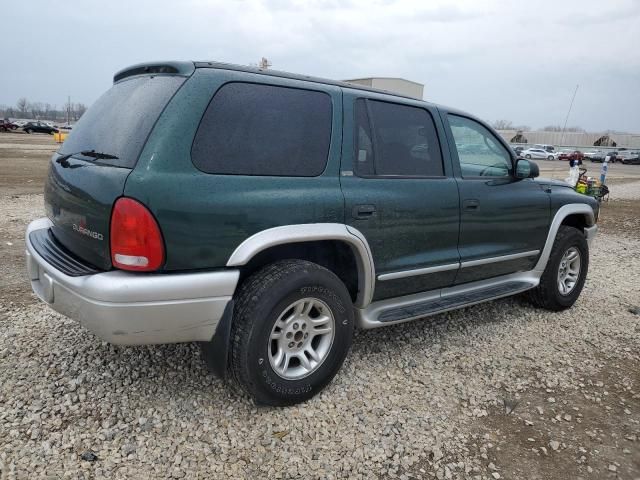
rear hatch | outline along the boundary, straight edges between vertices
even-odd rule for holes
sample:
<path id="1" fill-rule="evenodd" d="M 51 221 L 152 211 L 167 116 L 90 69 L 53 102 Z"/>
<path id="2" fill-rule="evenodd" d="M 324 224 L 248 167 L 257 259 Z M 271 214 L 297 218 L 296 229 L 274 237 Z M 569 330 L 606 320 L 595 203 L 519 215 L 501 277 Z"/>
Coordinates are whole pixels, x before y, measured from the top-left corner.
<path id="1" fill-rule="evenodd" d="M 138 75 L 118 81 L 92 105 L 75 126 L 62 146 L 52 157 L 45 186 L 45 206 L 48 216 L 53 223 L 52 232 L 56 240 L 78 257 L 98 268 L 106 270 L 111 268 L 109 240 L 109 229 L 112 207 L 116 199 L 122 195 L 127 177 L 135 165 L 146 140 L 163 109 L 185 80 L 185 76 L 169 75 Z"/>

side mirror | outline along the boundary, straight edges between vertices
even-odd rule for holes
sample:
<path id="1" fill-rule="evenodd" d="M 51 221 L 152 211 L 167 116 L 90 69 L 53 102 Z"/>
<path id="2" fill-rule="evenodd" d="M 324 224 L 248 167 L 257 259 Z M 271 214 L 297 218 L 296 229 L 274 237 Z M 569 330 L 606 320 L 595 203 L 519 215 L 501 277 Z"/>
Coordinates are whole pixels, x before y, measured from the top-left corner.
<path id="1" fill-rule="evenodd" d="M 537 164 L 526 159 L 521 158 L 516 160 L 515 177 L 520 179 L 529 178 L 534 178 L 539 176 L 539 168 Z"/>

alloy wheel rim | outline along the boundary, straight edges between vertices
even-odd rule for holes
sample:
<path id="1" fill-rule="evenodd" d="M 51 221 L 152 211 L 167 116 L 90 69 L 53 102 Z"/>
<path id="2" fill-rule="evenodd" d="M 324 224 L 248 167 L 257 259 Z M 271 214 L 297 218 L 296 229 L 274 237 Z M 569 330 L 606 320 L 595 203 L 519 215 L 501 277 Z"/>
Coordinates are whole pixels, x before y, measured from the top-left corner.
<path id="1" fill-rule="evenodd" d="M 571 247 L 565 251 L 565 252 L 561 259 L 558 271 L 558 286 L 560 294 L 565 295 L 569 295 L 574 289 L 577 284 L 580 277 L 581 257 L 579 250 L 575 247 Z"/>
<path id="2" fill-rule="evenodd" d="M 316 298 L 309 297 L 297 300 L 284 309 L 274 324 L 269 339 L 268 351 L 270 364 L 276 374 L 287 380 L 297 380 L 308 376 L 317 371 L 329 354 L 335 335 L 335 319 L 331 310 L 326 303 Z"/>

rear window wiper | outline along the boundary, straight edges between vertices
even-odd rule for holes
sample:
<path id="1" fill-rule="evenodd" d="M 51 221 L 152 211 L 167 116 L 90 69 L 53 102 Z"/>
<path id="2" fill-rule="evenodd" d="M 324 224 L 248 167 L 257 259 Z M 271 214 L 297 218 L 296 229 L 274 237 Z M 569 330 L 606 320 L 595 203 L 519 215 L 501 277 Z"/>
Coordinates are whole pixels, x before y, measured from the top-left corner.
<path id="1" fill-rule="evenodd" d="M 108 159 L 118 159 L 119 157 L 114 155 L 105 153 L 97 152 L 94 150 L 84 150 L 81 151 L 63 155 L 57 158 L 56 162 L 62 165 L 63 167 L 68 166 L 68 159 L 75 155 L 81 155 L 93 158 L 97 160 Z"/>

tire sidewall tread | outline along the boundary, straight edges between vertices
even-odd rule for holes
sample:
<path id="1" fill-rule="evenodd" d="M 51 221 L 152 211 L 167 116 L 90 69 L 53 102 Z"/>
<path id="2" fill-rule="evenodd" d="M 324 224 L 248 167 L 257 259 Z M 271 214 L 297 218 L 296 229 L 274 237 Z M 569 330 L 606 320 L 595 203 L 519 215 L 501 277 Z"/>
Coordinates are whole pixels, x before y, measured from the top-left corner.
<path id="1" fill-rule="evenodd" d="M 351 299 L 345 286 L 335 274 L 327 269 L 311 262 L 302 260 L 284 260 L 268 265 L 247 279 L 240 287 L 235 306 L 230 342 L 230 364 L 231 376 L 257 403 L 280 406 L 295 404 L 311 398 L 329 383 L 341 366 L 350 347 L 354 328 L 354 317 Z M 308 376 L 298 380 L 286 380 L 277 375 L 272 369 L 267 355 L 268 339 L 276 318 L 291 303 L 307 296 L 320 299 L 330 307 L 335 319 L 335 334 L 331 350 L 318 369 Z"/>
<path id="2" fill-rule="evenodd" d="M 558 231 L 544 272 L 537 287 L 531 291 L 529 297 L 536 306 L 553 311 L 560 311 L 569 308 L 577 301 L 585 282 L 588 271 L 589 259 L 589 247 L 583 233 L 576 228 L 562 225 Z M 571 246 L 575 246 L 580 252 L 581 259 L 580 276 L 577 283 L 569 295 L 562 295 L 559 291 L 557 284 L 557 276 L 560 263 L 563 255 Z"/>

